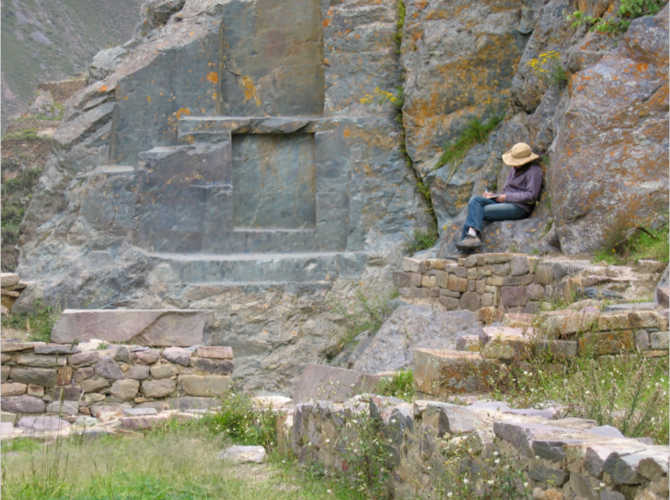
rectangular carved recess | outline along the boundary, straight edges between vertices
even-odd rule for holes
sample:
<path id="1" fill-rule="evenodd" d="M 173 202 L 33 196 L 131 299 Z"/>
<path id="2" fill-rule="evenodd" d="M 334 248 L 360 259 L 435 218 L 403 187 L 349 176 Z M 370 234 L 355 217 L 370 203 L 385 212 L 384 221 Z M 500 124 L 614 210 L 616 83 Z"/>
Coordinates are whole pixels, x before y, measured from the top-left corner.
<path id="1" fill-rule="evenodd" d="M 314 230 L 316 226 L 316 178 L 314 133 L 294 133 L 292 134 L 241 134 L 232 136 L 232 162 L 234 230 Z"/>

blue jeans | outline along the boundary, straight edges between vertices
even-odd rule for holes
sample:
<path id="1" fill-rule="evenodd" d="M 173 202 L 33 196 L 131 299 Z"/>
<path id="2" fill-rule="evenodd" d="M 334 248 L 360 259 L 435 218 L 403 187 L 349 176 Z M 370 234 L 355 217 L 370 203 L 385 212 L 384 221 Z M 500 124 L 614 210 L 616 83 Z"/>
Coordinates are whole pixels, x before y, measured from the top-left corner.
<path id="1" fill-rule="evenodd" d="M 462 230 L 461 239 L 465 238 L 468 228 L 473 227 L 476 231 L 481 232 L 484 221 L 491 222 L 491 221 L 516 220 L 523 219 L 529 215 L 526 211 L 514 204 L 510 203 L 499 203 L 491 199 L 480 196 L 474 196 L 470 198 L 468 205 L 468 212 L 466 220 Z"/>

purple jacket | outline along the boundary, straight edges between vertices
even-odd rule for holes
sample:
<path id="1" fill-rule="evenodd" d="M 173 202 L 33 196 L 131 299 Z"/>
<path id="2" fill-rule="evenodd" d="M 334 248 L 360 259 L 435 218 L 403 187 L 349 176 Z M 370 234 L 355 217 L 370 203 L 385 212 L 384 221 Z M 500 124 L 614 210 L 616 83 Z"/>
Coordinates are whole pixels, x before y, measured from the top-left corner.
<path id="1" fill-rule="evenodd" d="M 513 203 L 529 213 L 531 212 L 535 202 L 539 196 L 540 191 L 543 179 L 543 172 L 539 165 L 531 163 L 530 166 L 526 165 L 518 168 L 511 168 L 501 194 L 505 194 L 505 202 Z"/>

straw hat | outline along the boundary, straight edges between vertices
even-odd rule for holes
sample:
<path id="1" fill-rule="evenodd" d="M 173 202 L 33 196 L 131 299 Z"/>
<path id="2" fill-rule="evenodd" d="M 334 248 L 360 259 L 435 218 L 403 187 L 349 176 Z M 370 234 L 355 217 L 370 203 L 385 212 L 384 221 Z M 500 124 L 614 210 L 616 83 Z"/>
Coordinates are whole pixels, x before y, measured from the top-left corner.
<path id="1" fill-rule="evenodd" d="M 524 143 L 516 143 L 511 150 L 503 154 L 502 158 L 505 164 L 516 167 L 520 166 L 539 158 L 539 155 L 532 153 L 530 146 Z"/>

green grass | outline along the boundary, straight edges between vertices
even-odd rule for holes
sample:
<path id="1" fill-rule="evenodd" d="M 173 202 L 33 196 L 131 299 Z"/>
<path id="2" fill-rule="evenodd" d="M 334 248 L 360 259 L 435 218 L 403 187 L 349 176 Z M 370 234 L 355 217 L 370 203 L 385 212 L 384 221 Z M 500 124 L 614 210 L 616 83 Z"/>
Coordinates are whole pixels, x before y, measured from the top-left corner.
<path id="1" fill-rule="evenodd" d="M 38 136 L 38 130 L 34 128 L 30 128 L 7 134 L 2 138 L 2 141 L 19 140 L 49 140 Z"/>
<path id="2" fill-rule="evenodd" d="M 345 485 L 297 464 L 293 458 L 271 453 L 268 465 L 237 465 L 221 462 L 215 456 L 232 442 L 222 433 L 213 433 L 204 425 L 191 425 L 186 427 L 174 426 L 169 433 L 161 431 L 86 440 L 72 438 L 55 443 L 39 443 L 38 448 L 7 451 L 8 445 L 2 444 L 2 497 L 6 500 L 122 500 L 194 500 L 225 499 L 292 500 L 299 498 L 306 500 L 330 498 L 345 500 L 361 498 Z M 48 458 L 56 456 L 60 459 L 56 462 Z M 50 473 L 52 481 L 44 480 Z"/>
<path id="3" fill-rule="evenodd" d="M 457 139 L 444 146 L 444 151 L 434 170 L 460 159 L 464 157 L 467 153 L 475 144 L 485 142 L 492 131 L 502 122 L 504 115 L 500 114 L 492 117 L 488 121 L 484 122 L 477 118 L 472 118 Z"/>
<path id="4" fill-rule="evenodd" d="M 667 444 L 669 437 L 668 358 L 647 359 L 635 353 L 618 356 L 602 356 L 595 358 L 581 355 L 564 363 L 555 363 L 546 358 L 538 357 L 522 363 L 513 363 L 508 370 L 499 370 L 489 376 L 488 381 L 496 399 L 508 401 L 513 407 L 522 408 L 553 401 L 562 406 L 561 417 L 571 416 L 596 420 L 599 425 L 612 425 L 629 437 L 651 437 L 656 443 Z"/>
<path id="5" fill-rule="evenodd" d="M 8 327 L 28 331 L 30 340 L 48 342 L 53 328 L 60 316 L 60 311 L 48 306 L 36 312 L 13 313 L 7 316 L 2 316 L 1 323 L 3 327 Z M 37 307 L 42 307 L 38 302 Z"/>
<path id="6" fill-rule="evenodd" d="M 401 370 L 397 372 L 391 377 L 382 378 L 377 389 L 379 395 L 389 396 L 398 398 L 408 402 L 412 401 L 416 391 L 413 384 L 413 371 L 409 369 L 407 370 Z"/>
<path id="7" fill-rule="evenodd" d="M 437 243 L 439 236 L 435 227 L 425 230 L 419 229 L 414 230 L 413 235 L 413 239 L 409 241 L 405 244 L 405 251 L 409 254 L 413 254 L 417 252 L 431 248 Z"/>
<path id="8" fill-rule="evenodd" d="M 605 262 L 609 264 L 620 265 L 635 263 L 641 259 L 650 259 L 668 263 L 669 259 L 669 229 L 667 223 L 660 228 L 648 230 L 650 234 L 642 231 L 639 231 L 626 241 L 625 236 L 625 231 L 619 231 L 602 249 L 595 253 L 594 258 L 595 262 Z"/>

